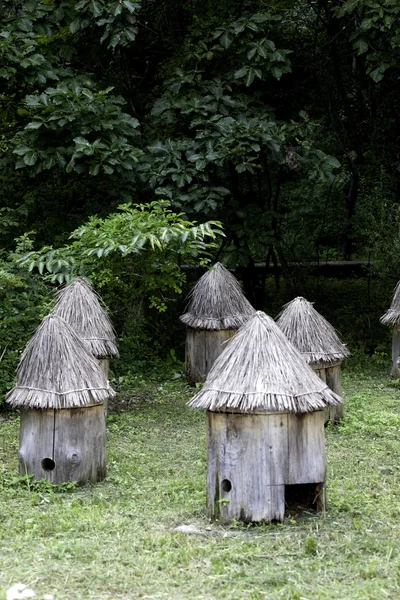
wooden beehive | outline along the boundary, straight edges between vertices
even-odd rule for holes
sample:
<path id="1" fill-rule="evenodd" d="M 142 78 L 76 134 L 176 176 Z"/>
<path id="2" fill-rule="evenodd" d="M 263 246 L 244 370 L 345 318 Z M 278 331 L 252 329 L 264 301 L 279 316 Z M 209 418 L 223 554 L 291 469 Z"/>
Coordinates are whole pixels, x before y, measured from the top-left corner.
<path id="1" fill-rule="evenodd" d="M 341 403 L 341 399 L 320 380 L 271 319 L 261 312 L 257 312 L 239 331 L 226 346 L 211 370 L 202 389 L 188 404 L 193 408 L 205 408 L 208 412 L 207 460 L 207 504 L 210 517 L 227 523 L 233 520 L 242 520 L 246 522 L 283 521 L 286 505 L 292 499 L 318 509 L 323 505 L 326 465 L 324 439 L 324 411 L 327 406 Z"/>
<path id="2" fill-rule="evenodd" d="M 315 310 L 312 303 L 302 297 L 298 297 L 284 306 L 283 310 L 277 318 L 277 324 L 291 343 L 300 351 L 306 361 L 315 372 L 328 386 L 333 392 L 342 397 L 341 374 L 341 366 L 343 359 L 350 355 L 345 343 L 343 344 L 335 330 L 325 318 Z M 342 419 L 344 415 L 342 404 L 326 408 L 325 421 L 337 422 Z"/>
<path id="3" fill-rule="evenodd" d="M 214 412 L 208 411 L 208 432 L 207 505 L 209 516 L 225 523 L 234 520 L 241 520 L 246 522 L 275 521 L 283 521 L 289 486 L 303 486 L 303 490 L 299 490 L 300 499 L 305 500 L 308 506 L 318 509 L 322 507 L 326 470 L 324 423 L 324 410 L 304 414 L 280 413 Z M 307 502 L 308 495 L 312 493 L 312 498 Z"/>
<path id="4" fill-rule="evenodd" d="M 65 320 L 84 342 L 90 351 L 99 361 L 108 377 L 109 359 L 118 356 L 115 333 L 106 309 L 100 297 L 86 279 L 78 276 L 58 292 L 57 302 L 52 312 Z"/>
<path id="5" fill-rule="evenodd" d="M 21 474 L 34 474 L 35 479 L 46 479 L 54 484 L 75 481 L 82 485 L 90 482 L 94 483 L 106 478 L 106 460 L 105 447 L 106 437 L 104 404 L 87 405 L 81 408 L 58 409 L 20 409 L 20 446 L 18 454 L 19 462 L 19 470 Z"/>
<path id="6" fill-rule="evenodd" d="M 388 310 L 381 318 L 380 320 L 382 324 L 392 327 L 393 331 L 392 340 L 392 359 L 391 376 L 394 378 L 400 378 L 400 324 L 400 280 L 396 286 L 390 308 Z"/>
<path id="7" fill-rule="evenodd" d="M 324 362 L 323 361 L 316 363 L 309 363 L 314 372 L 327 384 L 330 389 L 340 396 L 342 396 L 341 373 L 341 365 L 342 361 L 332 362 Z M 343 404 L 328 407 L 325 411 L 325 423 L 330 422 L 335 423 L 343 419 L 344 415 L 344 405 Z"/>
<path id="8" fill-rule="evenodd" d="M 186 343 L 185 356 L 186 372 L 188 380 L 191 384 L 204 381 L 213 364 L 224 348 L 224 343 L 232 337 L 238 329 L 255 311 L 245 297 L 236 278 L 220 263 L 216 263 L 212 268 L 201 277 L 192 290 L 190 302 L 187 311 L 179 318 L 186 326 Z"/>
<path id="9" fill-rule="evenodd" d="M 228 340 L 238 331 L 234 329 L 210 330 L 198 330 L 187 327 L 186 333 L 185 354 L 185 359 L 186 375 L 189 383 L 193 385 L 198 382 L 203 382 L 215 361 L 222 351 L 224 342 Z"/>
<path id="10" fill-rule="evenodd" d="M 58 300 L 52 312 L 65 320 L 84 342 L 89 350 L 98 361 L 107 378 L 109 377 L 110 359 L 118 356 L 115 333 L 106 309 L 100 297 L 86 279 L 78 276 L 58 292 Z M 107 400 L 104 401 L 104 407 L 107 414 Z"/>
<path id="11" fill-rule="evenodd" d="M 33 474 L 35 479 L 45 479 L 55 484 L 73 481 L 83 484 L 102 480 L 106 474 L 105 447 L 105 424 L 104 401 L 114 394 L 102 369 L 83 343 L 65 321 L 56 315 L 49 315 L 43 321 L 23 353 L 17 372 L 17 384 L 7 396 L 7 402 L 20 409 L 20 432 L 19 469 L 21 474 Z"/>

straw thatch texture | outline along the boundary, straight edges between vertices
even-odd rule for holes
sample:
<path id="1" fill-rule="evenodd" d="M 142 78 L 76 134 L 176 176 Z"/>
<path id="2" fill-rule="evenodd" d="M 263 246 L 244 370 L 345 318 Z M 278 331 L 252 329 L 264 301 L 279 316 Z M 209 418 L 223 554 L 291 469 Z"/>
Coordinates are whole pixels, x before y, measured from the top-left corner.
<path id="1" fill-rule="evenodd" d="M 78 277 L 64 287 L 58 294 L 58 300 L 53 312 L 65 320 L 84 341 L 87 345 L 92 353 L 97 358 L 102 358 L 118 356 L 118 352 L 116 344 L 116 338 L 111 321 L 104 307 L 103 309 L 101 298 L 84 278 Z"/>
<path id="2" fill-rule="evenodd" d="M 25 349 L 20 361 L 17 371 L 17 385 L 7 394 L 7 402 L 13 406 L 18 407 L 46 409 L 59 409 L 83 407 L 88 405 L 101 403 L 106 399 L 115 395 L 107 380 L 104 371 L 77 335 L 67 323 L 56 315 L 51 314 L 44 319 Z"/>
<path id="3" fill-rule="evenodd" d="M 254 309 L 245 297 L 237 280 L 222 264 L 216 263 L 210 270 L 201 277 L 194 287 L 190 295 L 191 299 L 186 312 L 179 319 L 189 327 L 196 329 L 213 330 L 220 330 L 239 329 L 254 313 Z"/>
<path id="4" fill-rule="evenodd" d="M 325 385 L 305 362 L 298 350 L 289 342 L 272 319 L 259 310 L 237 333 L 228 343 L 209 373 L 203 389 L 187 404 L 193 408 L 203 408 L 213 411 L 232 409 L 249 412 L 259 409 L 264 411 L 304 413 L 322 409 L 329 405 L 340 404 L 342 400 Z"/>
<path id="5" fill-rule="evenodd" d="M 380 320 L 382 324 L 391 326 L 396 328 L 400 328 L 400 280 L 396 286 L 394 291 L 394 295 L 390 307 L 386 312 L 381 318 Z"/>
<path id="6" fill-rule="evenodd" d="M 307 363 L 312 364 L 321 362 L 324 363 L 330 363 L 343 360 L 350 354 L 345 344 L 342 343 L 332 325 L 319 313 L 314 308 L 311 302 L 302 297 L 298 297 L 285 305 L 283 309 L 277 318 L 277 324 L 282 331 L 291 343 L 300 351 Z"/>

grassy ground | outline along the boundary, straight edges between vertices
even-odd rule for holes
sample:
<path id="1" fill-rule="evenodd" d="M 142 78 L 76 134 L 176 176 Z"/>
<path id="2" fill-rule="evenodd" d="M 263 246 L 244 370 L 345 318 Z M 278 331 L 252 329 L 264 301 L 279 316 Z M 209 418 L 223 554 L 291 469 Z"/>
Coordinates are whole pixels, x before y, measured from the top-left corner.
<path id="1" fill-rule="evenodd" d="M 123 410 L 109 414 L 108 433 L 108 477 L 102 484 L 80 489 L 65 485 L 59 492 L 44 482 L 32 486 L 17 475 L 18 421 L 15 417 L 0 422 L 0 599 L 4 597 L 6 588 L 19 581 L 35 589 L 39 598 L 45 593 L 52 593 L 57 600 L 115 600 L 124 598 L 197 599 L 231 598 L 240 599 L 375 599 L 400 597 L 400 389 L 385 376 L 345 372 L 344 380 L 346 419 L 341 427 L 327 431 L 328 463 L 328 510 L 324 515 L 291 514 L 283 525 L 243 526 L 239 524 L 227 527 L 209 523 L 205 511 L 205 415 L 184 408 L 192 391 L 179 381 L 156 383 L 132 380 L 133 392 L 122 395 Z M 183 524 L 196 526 L 197 534 L 185 534 L 173 530 Z"/>

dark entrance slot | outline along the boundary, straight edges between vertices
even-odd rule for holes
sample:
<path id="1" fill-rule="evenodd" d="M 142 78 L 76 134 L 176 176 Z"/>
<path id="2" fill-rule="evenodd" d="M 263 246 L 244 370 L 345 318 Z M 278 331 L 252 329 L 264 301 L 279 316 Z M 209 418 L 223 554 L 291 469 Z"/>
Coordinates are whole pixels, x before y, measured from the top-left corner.
<path id="1" fill-rule="evenodd" d="M 318 511 L 323 509 L 324 505 L 324 488 L 323 484 L 316 484 L 313 483 L 309 484 L 305 484 L 285 485 L 285 506 L 287 511 L 291 512 L 312 509 Z"/>

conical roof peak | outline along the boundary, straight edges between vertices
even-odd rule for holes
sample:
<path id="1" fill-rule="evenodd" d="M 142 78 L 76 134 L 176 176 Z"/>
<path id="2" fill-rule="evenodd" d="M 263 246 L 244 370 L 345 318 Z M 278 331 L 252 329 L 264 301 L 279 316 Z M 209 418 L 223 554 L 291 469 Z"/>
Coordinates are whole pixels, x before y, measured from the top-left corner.
<path id="1" fill-rule="evenodd" d="M 313 307 L 313 303 L 300 296 L 285 305 L 277 318 L 277 324 L 282 331 L 289 340 L 303 355 L 305 359 L 309 364 L 321 363 L 330 363 L 342 360 L 350 354 L 346 346 L 342 343 L 338 335 L 332 325 Z"/>
<path id="2" fill-rule="evenodd" d="M 257 311 L 253 315 L 227 344 L 221 355 L 217 358 L 207 377 L 204 387 L 188 404 L 193 408 L 204 408 L 212 411 L 227 410 L 238 410 L 244 412 L 263 411 L 304 413 L 323 409 L 329 405 L 339 404 L 341 400 L 312 370 L 306 363 L 301 355 L 287 339 L 273 320 L 264 313 Z"/>
<path id="3" fill-rule="evenodd" d="M 13 406 L 28 408 L 49 409 L 60 409 L 81 407 L 100 403 L 116 394 L 110 387 L 104 371 L 72 328 L 58 315 L 52 314 L 45 317 L 26 347 L 22 355 L 17 371 L 17 383 L 7 396 L 7 402 Z"/>
<path id="4" fill-rule="evenodd" d="M 116 336 L 110 319 L 100 297 L 86 279 L 82 277 L 78 277 L 69 283 L 58 292 L 58 300 L 52 312 L 58 315 L 64 319 L 87 345 L 90 351 L 95 357 L 100 358 L 118 356 L 118 352 L 116 344 Z"/>
<path id="5" fill-rule="evenodd" d="M 186 311 L 179 319 L 189 327 L 196 329 L 213 330 L 236 329 L 243 325 L 254 312 L 254 309 L 245 297 L 237 280 L 221 263 L 216 263 L 196 283 L 190 295 L 190 301 Z"/>

